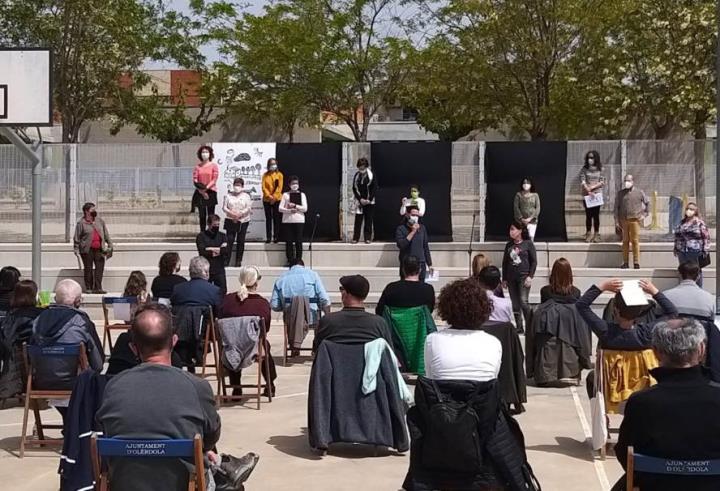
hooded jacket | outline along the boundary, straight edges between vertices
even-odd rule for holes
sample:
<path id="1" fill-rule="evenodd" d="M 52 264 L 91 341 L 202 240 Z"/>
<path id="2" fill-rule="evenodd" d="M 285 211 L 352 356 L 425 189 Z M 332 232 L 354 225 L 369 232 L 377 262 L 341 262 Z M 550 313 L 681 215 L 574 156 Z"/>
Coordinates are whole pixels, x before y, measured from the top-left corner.
<path id="1" fill-rule="evenodd" d="M 101 371 L 104 363 L 104 355 L 101 343 L 94 324 L 85 313 L 72 307 L 61 305 L 51 305 L 35 319 L 33 326 L 33 333 L 29 344 L 42 347 L 63 344 L 75 345 L 84 343 L 90 368 L 96 371 Z M 34 387 L 58 390 L 71 390 L 77 374 L 77 360 L 69 357 L 49 357 L 45 359 L 33 359 Z"/>

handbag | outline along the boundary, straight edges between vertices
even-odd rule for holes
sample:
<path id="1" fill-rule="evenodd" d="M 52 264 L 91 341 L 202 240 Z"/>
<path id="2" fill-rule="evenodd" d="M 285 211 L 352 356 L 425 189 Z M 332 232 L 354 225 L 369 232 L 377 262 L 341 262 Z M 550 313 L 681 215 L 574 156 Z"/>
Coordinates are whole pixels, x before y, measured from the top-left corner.
<path id="1" fill-rule="evenodd" d="M 698 263 L 700 268 L 703 268 L 710 265 L 711 263 L 711 258 L 709 253 L 705 252 L 704 252 L 698 256 Z"/>

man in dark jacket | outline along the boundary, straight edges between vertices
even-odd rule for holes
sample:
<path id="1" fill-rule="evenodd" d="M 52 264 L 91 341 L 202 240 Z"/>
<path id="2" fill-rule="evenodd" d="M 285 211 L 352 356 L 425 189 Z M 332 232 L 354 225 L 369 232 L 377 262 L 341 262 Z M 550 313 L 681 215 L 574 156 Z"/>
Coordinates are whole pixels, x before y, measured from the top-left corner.
<path id="1" fill-rule="evenodd" d="M 427 231 L 424 225 L 419 222 L 419 211 L 418 207 L 414 205 L 406 206 L 406 214 L 403 222 L 396 228 L 395 238 L 397 246 L 399 250 L 399 260 L 401 265 L 405 257 L 411 255 L 417 257 L 420 263 L 420 281 L 424 282 L 428 268 L 432 268 L 432 260 L 429 247 L 429 241 Z M 404 272 L 400 266 L 400 277 L 404 279 Z"/>
<path id="2" fill-rule="evenodd" d="M 701 365 L 705 352 L 706 330 L 695 320 L 685 319 L 658 323 L 652 333 L 652 346 L 661 366 L 650 372 L 658 381 L 657 385 L 634 394 L 628 400 L 615 451 L 620 464 L 626 469 L 628 447 L 633 446 L 636 453 L 666 459 L 700 461 L 720 459 L 720 420 L 716 417 L 720 410 L 720 387 L 710 381 Z M 667 491 L 685 489 L 696 491 L 707 491 L 720 489 L 720 476 L 704 476 L 700 472 L 691 476 L 676 476 L 636 473 L 636 484 L 642 490 Z M 612 490 L 624 490 L 624 476 Z"/>
<path id="3" fill-rule="evenodd" d="M 202 255 L 194 258 L 190 260 L 189 269 L 190 281 L 181 283 L 175 286 L 170 301 L 173 306 L 210 306 L 217 310 L 220 306 L 223 298 L 219 287 L 209 282 L 208 279 L 210 275 L 210 263 Z"/>
<path id="4" fill-rule="evenodd" d="M 209 263 L 209 281 L 220 288 L 222 295 L 227 292 L 225 266 L 230 254 L 227 247 L 228 240 L 226 234 L 220 231 L 220 216 L 213 214 L 208 217 L 208 229 L 199 233 L 196 238 L 196 244 L 199 255 L 206 258 Z"/>

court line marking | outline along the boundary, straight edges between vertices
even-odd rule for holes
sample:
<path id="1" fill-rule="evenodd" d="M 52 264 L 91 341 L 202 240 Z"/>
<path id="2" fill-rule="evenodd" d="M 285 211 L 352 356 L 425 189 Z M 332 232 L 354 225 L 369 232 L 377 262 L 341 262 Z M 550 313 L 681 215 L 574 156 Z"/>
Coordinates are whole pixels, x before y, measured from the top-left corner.
<path id="1" fill-rule="evenodd" d="M 590 426 L 584 412 L 576 387 L 571 386 L 570 391 L 572 395 L 576 411 L 582 427 L 586 440 L 593 438 Z M 594 451 L 590 447 L 590 454 L 596 473 L 597 477 L 603 490 L 608 490 L 611 488 L 607 474 L 602 461 L 595 458 Z"/>

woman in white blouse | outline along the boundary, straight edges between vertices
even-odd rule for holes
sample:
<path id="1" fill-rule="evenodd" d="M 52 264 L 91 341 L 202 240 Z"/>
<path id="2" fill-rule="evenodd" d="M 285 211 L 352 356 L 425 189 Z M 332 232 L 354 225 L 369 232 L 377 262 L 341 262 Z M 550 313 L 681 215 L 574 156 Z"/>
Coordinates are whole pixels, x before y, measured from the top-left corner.
<path id="1" fill-rule="evenodd" d="M 283 193 L 279 206 L 279 210 L 282 215 L 283 232 L 286 240 L 286 253 L 288 265 L 295 259 L 302 259 L 303 245 L 302 239 L 305 220 L 305 214 L 308 209 L 307 199 L 305 193 L 300 191 L 300 184 L 298 176 L 291 176 L 288 180 L 290 191 Z"/>
<path id="2" fill-rule="evenodd" d="M 252 198 L 244 189 L 244 180 L 241 178 L 235 178 L 233 186 L 225 197 L 223 204 L 223 211 L 226 217 L 224 225 L 227 234 L 228 250 L 229 253 L 226 259 L 226 267 L 230 262 L 230 258 L 233 248 L 233 244 L 237 239 L 237 249 L 235 267 L 241 267 L 244 253 L 246 235 L 251 218 L 252 206 Z"/>
<path id="3" fill-rule="evenodd" d="M 479 329 L 488 319 L 492 310 L 492 301 L 484 290 L 475 279 L 470 278 L 451 283 L 444 287 L 439 296 L 438 311 L 442 320 L 448 323 L 449 327 L 431 334 L 427 337 L 425 347 L 425 365 L 426 377 L 437 380 L 468 380 L 482 382 L 497 379 L 501 364 L 502 350 L 500 340 Z"/>

